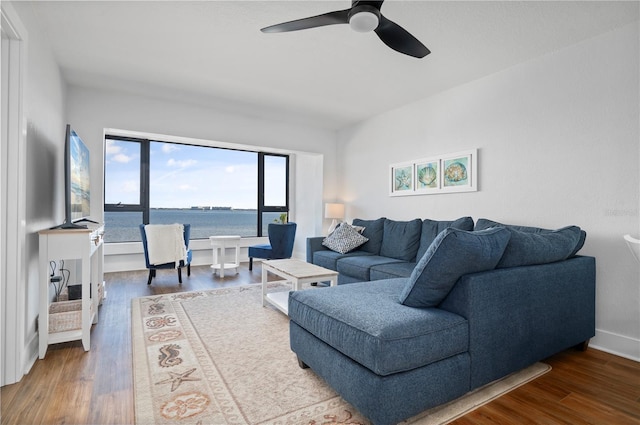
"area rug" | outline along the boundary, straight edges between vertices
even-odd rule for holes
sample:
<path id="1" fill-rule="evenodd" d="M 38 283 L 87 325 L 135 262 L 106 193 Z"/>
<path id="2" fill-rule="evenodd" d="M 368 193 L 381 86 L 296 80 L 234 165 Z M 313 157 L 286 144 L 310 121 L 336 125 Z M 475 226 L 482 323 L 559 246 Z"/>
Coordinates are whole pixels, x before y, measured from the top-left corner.
<path id="1" fill-rule="evenodd" d="M 230 424 L 365 425 L 370 424 L 358 411 L 339 396 L 310 369 L 299 369 L 295 355 L 289 348 L 288 317 L 271 307 L 262 307 L 260 284 L 204 291 L 179 293 L 137 298 L 132 301 L 132 335 L 136 425 L 167 424 L 222 425 Z M 484 387 L 448 404 L 426 411 L 402 423 L 421 425 L 444 424 L 455 419 L 548 371 L 550 367 L 540 362 L 531 367 Z M 289 289 L 283 283 L 269 283 L 269 291 Z"/>

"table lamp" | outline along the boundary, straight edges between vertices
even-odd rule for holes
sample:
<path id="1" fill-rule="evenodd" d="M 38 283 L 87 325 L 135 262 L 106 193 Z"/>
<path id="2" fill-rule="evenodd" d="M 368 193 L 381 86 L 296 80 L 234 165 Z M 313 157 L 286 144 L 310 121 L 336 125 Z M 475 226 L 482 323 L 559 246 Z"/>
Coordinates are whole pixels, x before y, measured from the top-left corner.
<path id="1" fill-rule="evenodd" d="M 332 223 L 329 229 L 329 234 L 334 231 L 337 226 L 338 226 L 339 222 L 338 220 L 342 220 L 344 218 L 345 208 L 344 204 L 338 203 L 325 203 L 325 218 L 333 219 Z"/>

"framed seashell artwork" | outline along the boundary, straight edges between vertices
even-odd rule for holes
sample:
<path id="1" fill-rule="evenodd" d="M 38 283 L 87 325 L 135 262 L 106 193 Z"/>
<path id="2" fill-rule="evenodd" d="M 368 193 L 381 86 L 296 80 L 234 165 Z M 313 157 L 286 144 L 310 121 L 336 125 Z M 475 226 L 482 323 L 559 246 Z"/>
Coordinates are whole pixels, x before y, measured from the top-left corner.
<path id="1" fill-rule="evenodd" d="M 462 192 L 477 191 L 477 150 L 449 154 L 441 158 L 441 174 L 442 184 L 441 188 L 443 192 Z"/>
<path id="2" fill-rule="evenodd" d="M 390 167 L 390 196 L 396 196 L 410 194 L 414 192 L 414 165 L 411 161 L 406 163 L 395 164 Z"/>
<path id="3" fill-rule="evenodd" d="M 457 192 L 469 192 L 478 190 L 477 181 L 477 148 L 466 151 L 459 152 L 390 165 L 390 196 L 399 196 L 433 194 Z"/>
<path id="4" fill-rule="evenodd" d="M 415 168 L 416 166 L 416 186 L 415 190 L 417 194 L 425 194 L 439 191 L 441 186 L 440 165 L 440 158 L 430 158 L 416 161 Z"/>

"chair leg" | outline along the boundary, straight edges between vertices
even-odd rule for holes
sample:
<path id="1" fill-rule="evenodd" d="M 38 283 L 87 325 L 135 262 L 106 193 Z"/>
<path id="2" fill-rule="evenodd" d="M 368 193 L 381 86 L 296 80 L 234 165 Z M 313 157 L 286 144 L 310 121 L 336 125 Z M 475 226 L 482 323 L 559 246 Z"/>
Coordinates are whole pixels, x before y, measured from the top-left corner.
<path id="1" fill-rule="evenodd" d="M 249 257 L 249 270 L 251 271 L 253 267 L 253 258 L 251 257 Z"/>
<path id="2" fill-rule="evenodd" d="M 187 267 L 187 276 L 190 276 L 191 272 L 190 268 L 190 264 L 188 264 Z"/>
<path id="3" fill-rule="evenodd" d="M 179 267 L 177 268 L 178 274 L 179 284 L 182 284 L 182 278 L 181 267 Z"/>
<path id="4" fill-rule="evenodd" d="M 149 271 L 148 281 L 147 284 L 150 285 L 154 276 L 155 276 L 155 270 L 151 269 Z"/>

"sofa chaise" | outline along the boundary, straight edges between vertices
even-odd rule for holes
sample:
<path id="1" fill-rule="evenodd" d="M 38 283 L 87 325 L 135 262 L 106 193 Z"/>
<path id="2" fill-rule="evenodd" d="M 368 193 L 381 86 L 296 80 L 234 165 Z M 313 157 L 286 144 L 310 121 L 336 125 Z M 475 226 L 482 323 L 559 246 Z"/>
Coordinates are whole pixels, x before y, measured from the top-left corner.
<path id="1" fill-rule="evenodd" d="M 585 233 L 575 225 L 555 231 L 521 226 L 507 226 L 481 218 L 473 231 L 459 229 L 447 221 L 416 262 L 401 260 L 413 268 L 407 276 L 374 280 L 382 264 L 369 260 L 369 280 L 308 291 L 292 291 L 289 296 L 290 342 L 301 366 L 310 368 L 376 425 L 393 424 L 455 398 L 570 347 L 584 347 L 595 333 L 595 258 L 575 255 L 584 242 Z M 339 272 L 341 262 L 357 255 L 335 256 Z M 369 252 L 362 255 L 370 260 L 377 254 Z M 357 280 L 353 271 L 347 280 Z"/>

